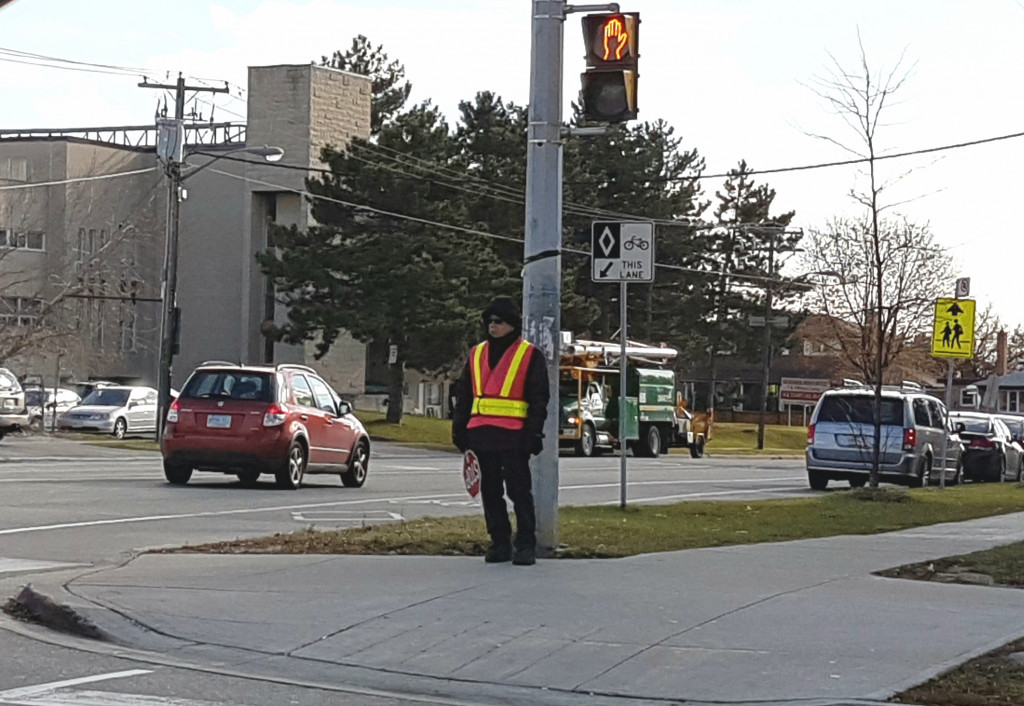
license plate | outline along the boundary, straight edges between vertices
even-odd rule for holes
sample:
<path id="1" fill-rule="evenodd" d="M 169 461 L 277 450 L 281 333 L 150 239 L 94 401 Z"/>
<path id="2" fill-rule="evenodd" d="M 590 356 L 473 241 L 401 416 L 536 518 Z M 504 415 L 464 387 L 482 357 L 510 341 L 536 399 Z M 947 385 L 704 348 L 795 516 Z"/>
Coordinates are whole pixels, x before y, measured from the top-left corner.
<path id="1" fill-rule="evenodd" d="M 229 428 L 231 425 L 231 415 L 209 415 L 207 419 L 207 426 L 210 428 Z"/>
<path id="2" fill-rule="evenodd" d="M 854 446 L 860 448 L 867 448 L 868 444 L 867 439 L 860 435 L 845 434 L 841 435 L 838 435 L 838 443 L 842 446 Z"/>

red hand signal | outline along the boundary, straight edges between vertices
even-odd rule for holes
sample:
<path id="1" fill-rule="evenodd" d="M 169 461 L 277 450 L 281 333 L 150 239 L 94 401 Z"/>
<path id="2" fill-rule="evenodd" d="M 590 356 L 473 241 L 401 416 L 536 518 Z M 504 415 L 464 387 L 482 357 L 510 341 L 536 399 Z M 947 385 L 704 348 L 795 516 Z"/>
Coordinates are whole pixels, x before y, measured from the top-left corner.
<path id="1" fill-rule="evenodd" d="M 604 29 L 603 50 L 604 48 L 603 59 L 607 61 L 610 59 L 610 55 L 614 50 L 614 59 L 617 61 L 622 59 L 622 56 L 629 39 L 628 33 L 626 32 L 622 22 L 619 18 L 613 18 L 606 23 Z"/>

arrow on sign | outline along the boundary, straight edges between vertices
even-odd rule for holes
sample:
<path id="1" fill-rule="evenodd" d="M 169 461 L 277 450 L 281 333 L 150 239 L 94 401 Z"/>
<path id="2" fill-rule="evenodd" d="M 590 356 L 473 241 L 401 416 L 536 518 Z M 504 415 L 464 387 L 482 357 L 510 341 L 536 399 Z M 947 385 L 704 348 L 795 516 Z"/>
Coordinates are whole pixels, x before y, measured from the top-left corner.
<path id="1" fill-rule="evenodd" d="M 608 263 L 606 267 L 599 272 L 599 277 L 603 278 L 608 276 L 608 274 L 616 262 L 613 261 Z"/>
<path id="2" fill-rule="evenodd" d="M 955 301 L 947 310 L 947 314 L 948 313 L 954 316 L 957 316 L 964 313 L 964 311 Z"/>

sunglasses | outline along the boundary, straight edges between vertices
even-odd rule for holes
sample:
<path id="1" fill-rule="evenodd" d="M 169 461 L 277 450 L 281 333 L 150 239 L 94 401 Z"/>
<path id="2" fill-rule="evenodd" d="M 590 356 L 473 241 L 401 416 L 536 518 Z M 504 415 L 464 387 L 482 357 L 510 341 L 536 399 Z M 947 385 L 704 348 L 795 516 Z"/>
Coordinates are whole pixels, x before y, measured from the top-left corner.
<path id="1" fill-rule="evenodd" d="M 506 323 L 505 320 L 499 317 L 490 317 L 488 320 L 488 324 L 502 324 Z"/>

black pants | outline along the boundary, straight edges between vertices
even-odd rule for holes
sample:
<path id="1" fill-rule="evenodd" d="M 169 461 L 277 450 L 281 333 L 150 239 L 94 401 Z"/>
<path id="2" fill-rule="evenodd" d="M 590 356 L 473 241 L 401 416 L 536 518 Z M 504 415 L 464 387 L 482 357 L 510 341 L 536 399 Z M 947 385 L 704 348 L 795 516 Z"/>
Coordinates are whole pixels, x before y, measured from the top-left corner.
<path id="1" fill-rule="evenodd" d="M 536 520 L 528 453 L 517 449 L 487 451 L 474 449 L 479 460 L 481 471 L 481 494 L 487 530 L 494 544 L 504 544 L 512 540 L 512 529 L 504 496 L 506 492 L 513 505 L 516 521 L 515 547 L 534 549 L 536 544 Z"/>

